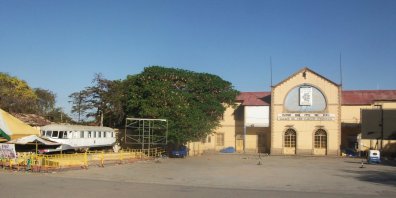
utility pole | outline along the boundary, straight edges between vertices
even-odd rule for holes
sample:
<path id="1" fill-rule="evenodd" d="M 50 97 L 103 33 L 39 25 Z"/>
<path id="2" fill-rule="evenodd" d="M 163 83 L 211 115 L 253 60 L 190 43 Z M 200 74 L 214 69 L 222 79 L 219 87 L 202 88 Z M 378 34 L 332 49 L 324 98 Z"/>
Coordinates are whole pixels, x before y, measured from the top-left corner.
<path id="1" fill-rule="evenodd" d="M 104 115 L 102 110 L 100 111 L 101 113 L 101 117 L 100 126 L 103 127 L 103 119 Z"/>
<path id="2" fill-rule="evenodd" d="M 78 98 L 78 121 L 79 125 L 81 122 L 81 110 L 82 96 L 81 97 L 82 93 L 80 90 Z"/>
<path id="3" fill-rule="evenodd" d="M 243 134 L 244 132 L 243 141 L 243 152 L 245 155 L 246 151 L 246 129 L 247 131 L 246 126 L 244 123 Z"/>
<path id="4" fill-rule="evenodd" d="M 384 114 L 383 107 L 381 104 L 380 108 L 381 112 L 381 126 L 380 124 L 381 128 L 381 151 L 383 150 L 383 146 L 384 134 Z"/>
<path id="5" fill-rule="evenodd" d="M 381 119 L 379 126 L 381 127 L 381 142 L 380 147 L 382 152 L 383 147 L 384 133 L 384 114 L 383 105 L 381 104 L 378 105 L 374 105 L 374 106 L 379 107 L 380 111 Z"/>

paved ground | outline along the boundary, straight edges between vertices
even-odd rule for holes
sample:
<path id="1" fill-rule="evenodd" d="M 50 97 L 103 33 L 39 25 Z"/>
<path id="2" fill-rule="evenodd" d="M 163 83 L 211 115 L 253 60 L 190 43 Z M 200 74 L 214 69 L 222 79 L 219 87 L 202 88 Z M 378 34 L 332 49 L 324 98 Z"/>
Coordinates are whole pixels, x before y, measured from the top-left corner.
<path id="1" fill-rule="evenodd" d="M 158 161 L 146 161 L 129 164 L 108 166 L 104 168 L 92 167 L 87 170 L 82 170 L 51 173 L 31 173 L 0 171 L 0 197 L 24 197 L 28 196 L 39 197 L 71 197 L 107 197 L 111 196 L 128 197 L 225 197 L 337 197 L 394 197 L 396 193 L 396 166 L 384 165 L 366 165 L 360 169 L 361 159 L 345 158 L 304 157 L 264 156 L 259 160 L 258 156 L 252 155 L 235 155 L 220 154 L 216 155 L 206 155 L 184 159 L 162 159 Z M 261 165 L 257 165 L 260 160 Z"/>

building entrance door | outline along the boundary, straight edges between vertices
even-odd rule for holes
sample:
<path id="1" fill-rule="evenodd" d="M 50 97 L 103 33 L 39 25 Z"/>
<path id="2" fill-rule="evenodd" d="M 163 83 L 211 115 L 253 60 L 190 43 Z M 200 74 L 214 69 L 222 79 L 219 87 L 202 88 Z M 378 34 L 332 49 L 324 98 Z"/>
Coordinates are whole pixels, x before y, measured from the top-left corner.
<path id="1" fill-rule="evenodd" d="M 259 134 L 258 136 L 258 140 L 257 144 L 258 148 L 258 153 L 265 153 L 266 151 L 266 134 Z"/>
<path id="2" fill-rule="evenodd" d="M 243 139 L 236 139 L 236 151 L 239 152 L 243 152 L 243 143 L 244 143 Z"/>
<path id="3" fill-rule="evenodd" d="M 285 133 L 284 140 L 283 154 L 288 155 L 295 155 L 296 153 L 297 139 L 297 135 L 295 130 L 293 129 L 287 129 Z"/>
<path id="4" fill-rule="evenodd" d="M 284 135 L 284 143 L 283 154 L 288 155 L 295 155 L 296 153 L 296 131 L 293 129 L 287 129 Z"/>
<path id="5" fill-rule="evenodd" d="M 326 131 L 322 129 L 319 129 L 315 132 L 314 137 L 314 155 L 326 155 L 327 153 L 327 135 Z"/>

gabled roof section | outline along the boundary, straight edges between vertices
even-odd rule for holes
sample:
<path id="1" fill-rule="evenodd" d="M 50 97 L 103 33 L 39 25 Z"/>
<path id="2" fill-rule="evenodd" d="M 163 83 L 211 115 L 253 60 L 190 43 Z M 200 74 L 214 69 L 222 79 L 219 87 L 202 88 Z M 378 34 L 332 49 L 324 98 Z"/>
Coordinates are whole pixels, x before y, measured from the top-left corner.
<path id="1" fill-rule="evenodd" d="M 295 76 L 306 71 L 308 71 L 325 80 L 336 86 L 340 86 L 340 85 L 319 74 L 307 67 L 305 67 L 301 69 L 290 76 L 284 80 L 273 86 L 274 87 L 276 87 L 282 84 L 290 79 Z"/>
<path id="2" fill-rule="evenodd" d="M 242 103 L 243 106 L 270 106 L 271 104 L 271 92 L 241 92 L 237 97 L 236 99 L 237 101 Z"/>
<path id="3" fill-rule="evenodd" d="M 396 90 L 350 90 L 346 91 L 342 91 L 342 105 L 368 105 L 372 104 L 376 101 L 396 101 Z"/>

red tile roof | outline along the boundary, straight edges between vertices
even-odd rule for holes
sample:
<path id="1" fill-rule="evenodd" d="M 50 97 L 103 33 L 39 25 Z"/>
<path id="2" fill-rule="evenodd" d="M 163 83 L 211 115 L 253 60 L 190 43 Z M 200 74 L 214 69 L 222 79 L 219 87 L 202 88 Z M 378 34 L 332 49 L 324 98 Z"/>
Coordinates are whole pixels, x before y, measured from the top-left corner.
<path id="1" fill-rule="evenodd" d="M 367 105 L 372 104 L 376 101 L 396 101 L 396 90 L 346 90 L 342 92 L 342 105 Z M 242 92 L 237 96 L 236 100 L 241 103 L 245 106 L 271 106 L 271 92 Z"/>
<path id="2" fill-rule="evenodd" d="M 365 105 L 372 104 L 376 101 L 396 101 L 396 90 L 350 90 L 346 91 L 342 91 L 342 105 Z"/>
<path id="3" fill-rule="evenodd" d="M 241 92 L 240 95 L 237 96 L 236 100 L 242 103 L 242 105 L 247 106 L 270 106 L 271 102 L 271 92 Z"/>

